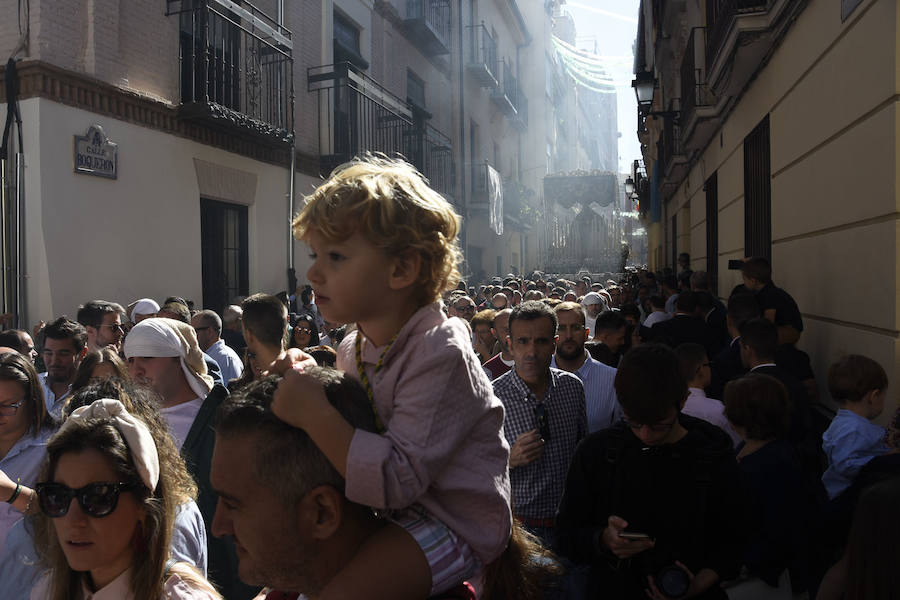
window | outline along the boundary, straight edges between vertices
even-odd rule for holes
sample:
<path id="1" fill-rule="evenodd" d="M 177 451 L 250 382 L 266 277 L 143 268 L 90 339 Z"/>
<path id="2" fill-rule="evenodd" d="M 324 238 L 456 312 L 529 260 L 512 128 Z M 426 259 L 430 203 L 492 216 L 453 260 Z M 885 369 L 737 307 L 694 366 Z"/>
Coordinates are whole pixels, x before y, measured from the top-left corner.
<path id="1" fill-rule="evenodd" d="M 360 38 L 360 29 L 347 18 L 337 12 L 333 12 L 333 39 L 334 63 L 349 62 L 363 69 L 368 69 L 368 63 L 362 56 Z"/>
<path id="2" fill-rule="evenodd" d="M 407 102 L 419 108 L 423 109 L 426 107 L 425 98 L 425 82 L 410 70 L 407 70 Z"/>
<path id="3" fill-rule="evenodd" d="M 769 118 L 768 114 L 744 140 L 744 186 L 745 208 L 745 256 L 759 256 L 771 260 L 771 186 Z"/>
<path id="4" fill-rule="evenodd" d="M 674 269 L 677 271 L 678 264 L 677 260 L 678 256 L 677 235 L 678 237 L 677 222 L 677 213 L 672 216 L 671 223 L 671 241 L 672 261 L 671 263 Z"/>
<path id="5" fill-rule="evenodd" d="M 203 306 L 221 313 L 222 309 L 236 296 L 248 294 L 249 286 L 248 225 L 248 210 L 246 206 L 205 199 L 201 199 L 201 253 Z"/>
<path id="6" fill-rule="evenodd" d="M 715 297 L 718 293 L 717 283 L 718 267 L 718 221 L 717 172 L 714 172 L 707 180 L 704 186 L 706 197 L 706 269 L 709 279 L 710 291 Z"/>

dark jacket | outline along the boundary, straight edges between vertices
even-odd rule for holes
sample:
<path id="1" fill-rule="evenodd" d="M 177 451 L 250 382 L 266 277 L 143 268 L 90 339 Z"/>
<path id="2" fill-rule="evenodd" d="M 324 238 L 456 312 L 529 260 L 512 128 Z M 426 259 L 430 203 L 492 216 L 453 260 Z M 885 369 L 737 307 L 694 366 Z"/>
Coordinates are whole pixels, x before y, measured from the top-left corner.
<path id="1" fill-rule="evenodd" d="M 228 396 L 228 390 L 221 385 L 215 385 L 202 404 L 182 447 L 181 454 L 198 487 L 197 503 L 203 518 L 207 532 L 208 554 L 208 579 L 213 582 L 227 600 L 243 600 L 253 598 L 259 590 L 242 584 L 238 577 L 238 563 L 232 538 L 217 538 L 210 531 L 218 500 L 217 494 L 213 491 L 210 481 L 210 469 L 215 440 L 214 426 L 217 409 Z"/>
<path id="2" fill-rule="evenodd" d="M 712 358 L 711 367 L 711 382 L 706 391 L 708 397 L 723 400 L 725 385 L 730 381 L 736 379 L 746 373 L 747 369 L 743 365 L 740 353 L 740 340 L 737 338 Z"/>
<path id="3" fill-rule="evenodd" d="M 559 551 L 571 561 L 592 566 L 592 585 L 610 598 L 645 598 L 646 577 L 678 559 L 695 573 L 703 568 L 711 568 L 724 580 L 735 577 L 742 561 L 744 535 L 738 470 L 730 438 L 720 429 L 704 421 L 682 414 L 678 418 L 689 433 L 676 443 L 647 448 L 623 422 L 589 436 L 579 445 L 572 462 L 558 516 Z M 648 534 L 656 540 L 656 547 L 628 561 L 619 561 L 596 541 L 612 514 L 627 520 L 629 530 Z M 723 592 L 715 585 L 703 598 L 723 598 Z"/>
<path id="4" fill-rule="evenodd" d="M 709 357 L 715 356 L 721 347 L 716 338 L 714 333 L 703 319 L 683 314 L 677 314 L 670 319 L 656 323 L 650 330 L 653 335 L 652 341 L 662 343 L 674 348 L 683 343 L 697 343 L 705 347 Z"/>

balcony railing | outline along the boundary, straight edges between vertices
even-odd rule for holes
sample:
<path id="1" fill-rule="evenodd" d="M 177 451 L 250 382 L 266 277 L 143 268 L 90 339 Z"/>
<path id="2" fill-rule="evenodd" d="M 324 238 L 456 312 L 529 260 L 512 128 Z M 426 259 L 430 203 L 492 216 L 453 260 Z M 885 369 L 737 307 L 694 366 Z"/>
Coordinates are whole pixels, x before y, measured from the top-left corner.
<path id="1" fill-rule="evenodd" d="M 492 91 L 491 98 L 504 114 L 510 117 L 516 116 L 516 101 L 518 93 L 518 84 L 517 80 L 513 74 L 513 70 L 508 62 L 503 60 L 500 71 L 501 75 L 500 87 Z"/>
<path id="2" fill-rule="evenodd" d="M 499 84 L 498 59 L 496 43 L 483 23 L 479 25 L 467 27 L 469 47 L 466 59 L 466 68 L 475 81 L 485 88 L 496 88 Z"/>
<path id="3" fill-rule="evenodd" d="M 453 191 L 452 151 L 450 139 L 427 123 L 418 122 L 407 104 L 351 63 L 343 63 L 308 68 L 308 90 L 318 95 L 319 147 L 321 173 L 326 176 L 334 167 L 366 152 L 381 152 L 389 156 L 401 155 L 417 167 L 430 182 L 432 188 L 449 197 Z"/>
<path id="4" fill-rule="evenodd" d="M 411 37 L 416 40 L 429 56 L 445 55 L 450 53 L 450 5 L 449 0 L 406 0 L 406 13 L 404 24 Z"/>
<path id="5" fill-rule="evenodd" d="M 706 0 L 706 26 L 708 30 L 706 50 L 706 58 L 707 64 L 711 64 L 721 47 L 733 19 L 742 13 L 766 11 L 772 0 Z"/>
<path id="6" fill-rule="evenodd" d="M 293 95 L 292 60 L 292 33 L 249 2 L 235 3 L 228 0 L 167 0 L 167 14 L 180 16 L 180 43 L 179 56 L 182 117 L 208 121 L 277 142 L 289 142 L 293 131 L 291 99 Z"/>

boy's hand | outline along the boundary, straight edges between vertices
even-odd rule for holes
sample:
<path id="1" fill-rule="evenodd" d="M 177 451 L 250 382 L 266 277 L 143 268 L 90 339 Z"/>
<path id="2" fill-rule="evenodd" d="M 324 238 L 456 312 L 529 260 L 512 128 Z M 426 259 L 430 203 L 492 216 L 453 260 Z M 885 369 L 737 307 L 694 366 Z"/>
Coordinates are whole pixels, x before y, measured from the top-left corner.
<path id="1" fill-rule="evenodd" d="M 305 368 L 318 366 L 314 358 L 301 350 L 296 348 L 290 348 L 280 354 L 264 373 L 264 375 L 270 375 L 272 374 L 284 376 L 286 372 L 292 369 L 298 370 L 302 372 Z"/>
<path id="2" fill-rule="evenodd" d="M 311 413 L 318 411 L 323 407 L 330 407 L 323 387 L 318 381 L 309 375 L 293 368 L 288 368 L 285 372 L 274 393 L 271 408 L 273 413 L 284 422 L 294 427 L 306 429 L 306 424 Z"/>

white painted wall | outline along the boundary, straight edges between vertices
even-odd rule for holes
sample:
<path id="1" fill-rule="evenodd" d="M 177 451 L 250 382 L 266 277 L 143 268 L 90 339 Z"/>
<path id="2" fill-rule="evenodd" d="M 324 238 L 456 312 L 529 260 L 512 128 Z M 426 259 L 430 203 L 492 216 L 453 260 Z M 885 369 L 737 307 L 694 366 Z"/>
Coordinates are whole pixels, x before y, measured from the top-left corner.
<path id="1" fill-rule="evenodd" d="M 200 217 L 200 196 L 194 158 L 256 175 L 256 189 L 238 200 L 249 207 L 249 290 L 274 293 L 286 288 L 288 226 L 287 169 L 253 160 L 192 141 L 34 97 L 21 102 L 26 155 L 26 322 L 46 321 L 63 314 L 74 315 L 79 304 L 96 297 L 126 304 L 143 296 L 161 300 L 172 294 L 194 299 L 199 308 L 202 304 Z M 119 144 L 118 180 L 111 180 L 73 173 L 73 135 L 82 133 L 93 123 L 101 124 L 110 140 Z M 314 179 L 297 175 L 297 211 L 302 205 L 302 194 L 313 190 Z M 308 261 L 302 243 L 295 246 L 297 274 L 303 280 Z"/>

